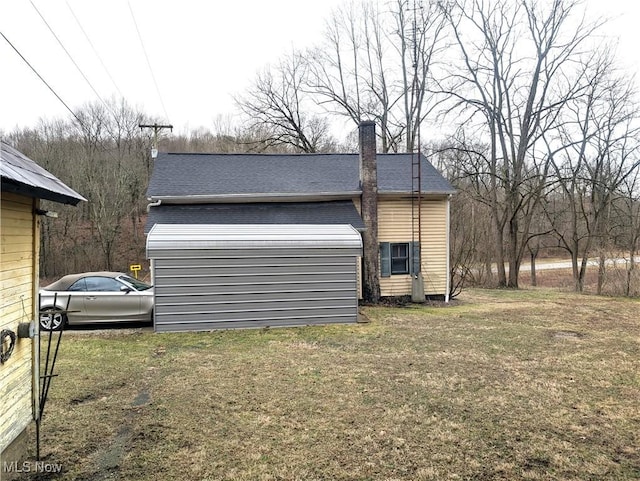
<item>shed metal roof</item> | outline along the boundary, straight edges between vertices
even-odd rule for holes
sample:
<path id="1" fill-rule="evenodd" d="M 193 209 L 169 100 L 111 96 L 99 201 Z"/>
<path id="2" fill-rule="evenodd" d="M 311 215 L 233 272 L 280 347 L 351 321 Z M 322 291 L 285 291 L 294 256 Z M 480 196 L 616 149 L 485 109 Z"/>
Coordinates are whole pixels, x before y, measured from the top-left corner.
<path id="1" fill-rule="evenodd" d="M 284 202 L 227 204 L 176 204 L 155 206 L 150 209 L 145 231 L 148 232 L 154 224 L 303 224 L 349 224 L 359 230 L 364 230 L 364 225 L 352 201 L 346 201 L 288 203 Z"/>
<path id="2" fill-rule="evenodd" d="M 175 202 L 182 198 L 195 202 L 215 202 L 216 198 L 239 199 L 253 196 L 269 198 L 293 196 L 339 197 L 346 198 L 360 194 L 359 154 L 220 154 L 160 153 L 155 161 L 153 172 L 148 189 L 148 196 L 152 199 L 164 199 Z M 377 154 L 378 193 L 407 193 L 412 191 L 412 154 Z M 421 158 L 422 178 L 422 192 L 434 194 L 450 194 L 456 191 L 422 154 Z"/>
<path id="3" fill-rule="evenodd" d="M 0 141 L 0 174 L 3 191 L 18 193 L 29 197 L 45 199 L 65 204 L 77 205 L 81 201 L 87 201 L 84 197 L 66 185 L 56 177 L 4 141 Z"/>
<path id="4" fill-rule="evenodd" d="M 360 234 L 350 225 L 318 225 L 266 224 L 237 225 L 227 224 L 223 225 L 167 224 L 156 224 L 147 235 L 147 256 L 153 259 L 153 253 L 164 250 L 188 249 L 248 249 L 289 248 L 303 247 L 308 249 L 339 248 L 362 248 L 362 242 Z"/>

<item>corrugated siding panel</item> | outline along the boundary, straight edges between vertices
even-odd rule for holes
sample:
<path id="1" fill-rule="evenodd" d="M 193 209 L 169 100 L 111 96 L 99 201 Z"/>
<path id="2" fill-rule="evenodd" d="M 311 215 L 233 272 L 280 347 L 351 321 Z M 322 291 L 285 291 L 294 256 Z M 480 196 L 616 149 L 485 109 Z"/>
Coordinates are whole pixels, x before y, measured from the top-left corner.
<path id="1" fill-rule="evenodd" d="M 259 285 L 252 285 L 246 282 L 234 282 L 219 283 L 215 285 L 211 285 L 204 283 L 199 284 L 193 283 L 186 286 L 172 286 L 170 291 L 162 292 L 159 296 L 157 288 L 155 291 L 156 303 L 160 301 L 160 298 L 166 295 L 195 296 L 212 294 L 214 287 L 216 293 L 225 294 L 234 294 L 247 292 L 248 287 L 251 287 L 251 292 L 259 294 L 267 293 L 290 292 L 296 292 L 300 291 L 317 293 L 319 291 L 342 291 L 351 289 L 351 280 L 339 282 L 334 280 L 323 282 L 319 282 L 314 279 L 310 278 L 303 282 L 288 283 L 275 281 L 270 283 L 263 283 Z M 156 276 L 159 271 L 156 268 Z"/>
<path id="2" fill-rule="evenodd" d="M 17 332 L 18 322 L 27 322 L 31 320 L 33 309 L 32 299 L 33 287 L 33 199 L 13 194 L 2 193 L 0 204 L 1 253 L 0 258 L 0 329 L 10 329 Z M 0 453 L 26 428 L 32 418 L 31 392 L 32 382 L 32 348 L 30 339 L 19 339 L 10 360 L 0 366 L 0 443 Z"/>
<path id="3" fill-rule="evenodd" d="M 271 255 L 268 257 L 259 257 L 259 254 L 254 253 L 243 257 L 229 257 L 233 252 L 229 250 L 225 252 L 225 257 L 210 257 L 211 253 L 202 250 L 200 256 L 209 256 L 209 257 L 164 259 L 162 264 L 166 268 L 182 269 L 186 267 L 207 267 L 226 268 L 246 265 L 249 258 L 252 265 L 258 268 L 288 266 L 324 266 L 329 263 L 332 265 L 350 265 L 350 259 L 354 255 L 346 256 L 339 256 L 330 250 L 325 251 L 324 255 L 320 256 L 315 252 L 309 254 L 302 260 L 295 257 L 290 257 L 291 252 L 287 251 L 288 257 L 275 257 Z M 234 255 L 248 254 L 245 250 Z"/>
<path id="4" fill-rule="evenodd" d="M 197 331 L 220 329 L 245 329 L 265 327 L 295 327 L 316 324 L 331 324 L 355 322 L 349 314 L 343 317 L 331 316 L 319 316 L 311 317 L 307 316 L 298 318 L 292 317 L 290 312 L 286 316 L 260 320 L 235 318 L 230 318 L 213 323 L 207 319 L 203 320 L 189 319 L 182 319 L 181 321 L 170 324 L 162 324 L 155 327 L 156 332 Z"/>
<path id="5" fill-rule="evenodd" d="M 341 255 L 346 249 L 326 249 L 323 256 L 319 256 L 319 249 L 292 248 L 285 250 L 275 250 L 279 255 L 273 258 L 271 249 L 235 250 L 199 250 L 199 258 L 155 258 L 154 263 L 155 307 L 155 330 L 159 332 L 174 331 L 258 327 L 275 327 L 346 322 L 357 322 L 357 296 L 356 255 Z M 181 255 L 179 250 L 171 250 L 177 256 Z M 194 251 L 182 251 L 190 256 Z"/>
<path id="6" fill-rule="evenodd" d="M 425 289 L 426 295 L 442 295 L 446 294 L 447 278 L 447 243 L 446 220 L 447 200 L 422 200 L 422 241 L 421 258 Z M 411 242 L 412 238 L 411 225 L 411 199 L 380 199 L 378 205 L 378 236 L 380 242 Z M 411 294 L 411 275 L 393 275 L 380 279 L 381 296 L 402 296 Z"/>

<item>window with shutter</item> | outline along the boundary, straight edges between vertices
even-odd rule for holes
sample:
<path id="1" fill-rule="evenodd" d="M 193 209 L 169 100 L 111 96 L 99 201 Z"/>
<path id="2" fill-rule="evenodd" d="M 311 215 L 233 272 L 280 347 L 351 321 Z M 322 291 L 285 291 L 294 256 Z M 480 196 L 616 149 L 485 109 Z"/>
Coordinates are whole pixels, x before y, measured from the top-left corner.
<path id="1" fill-rule="evenodd" d="M 392 275 L 396 275 L 417 274 L 420 270 L 420 244 L 416 242 L 398 243 L 380 242 L 380 273 L 381 277 L 388 277 Z"/>
<path id="2" fill-rule="evenodd" d="M 409 243 L 394 243 L 390 245 L 391 251 L 391 274 L 409 274 Z"/>

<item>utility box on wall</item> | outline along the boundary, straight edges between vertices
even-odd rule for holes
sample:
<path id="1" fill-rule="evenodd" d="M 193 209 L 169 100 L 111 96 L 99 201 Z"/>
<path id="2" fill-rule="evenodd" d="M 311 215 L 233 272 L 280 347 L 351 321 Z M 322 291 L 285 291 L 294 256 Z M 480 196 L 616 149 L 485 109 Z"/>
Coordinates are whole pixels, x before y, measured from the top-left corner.
<path id="1" fill-rule="evenodd" d="M 362 255 L 362 241 L 359 233 L 350 225 L 302 225 L 298 224 L 206 225 L 156 224 L 147 236 L 147 257 L 151 260 L 155 291 L 154 327 L 156 332 L 262 327 L 275 327 L 356 322 L 358 309 L 357 280 L 357 258 Z"/>

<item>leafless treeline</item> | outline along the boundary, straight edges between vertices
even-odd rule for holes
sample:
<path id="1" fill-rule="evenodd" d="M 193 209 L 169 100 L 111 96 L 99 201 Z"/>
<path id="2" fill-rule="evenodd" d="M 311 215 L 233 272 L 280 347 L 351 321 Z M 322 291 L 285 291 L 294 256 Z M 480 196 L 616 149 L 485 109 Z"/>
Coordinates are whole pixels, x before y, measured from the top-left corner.
<path id="1" fill-rule="evenodd" d="M 149 141 L 140 134 L 138 124 L 144 120 L 143 114 L 136 112 L 123 101 L 112 100 L 105 105 L 96 103 L 84 106 L 75 112 L 77 117 L 70 120 L 40 121 L 36 128 L 18 130 L 5 136 L 8 141 L 25 154 L 59 177 L 90 201 L 73 207 L 50 204 L 44 206 L 61 213 L 58 219 L 43 218 L 41 242 L 41 276 L 50 277 L 83 270 L 125 268 L 127 261 L 136 261 L 137 257 L 123 259 L 119 256 L 138 255 L 133 252 L 142 239 L 137 238 L 141 216 L 144 211 L 144 198 L 151 166 L 148 156 Z"/>
<path id="2" fill-rule="evenodd" d="M 599 257 L 597 291 L 604 291 L 609 281 L 605 259 L 624 255 L 631 260 L 617 289 L 626 296 L 639 294 L 633 260 L 640 236 L 639 187 L 640 141 L 638 99 L 631 79 L 616 64 L 615 55 L 600 35 L 600 20 L 588 22 L 580 0 L 396 0 L 389 2 L 358 1 L 339 8 L 327 22 L 325 41 L 311 49 L 287 53 L 277 64 L 264 67 L 249 90 L 235 99 L 245 121 L 241 126 L 222 118 L 208 129 L 162 139 L 161 149 L 181 151 L 276 151 L 317 152 L 355 150 L 354 136 L 336 140 L 336 130 L 352 133 L 361 120 L 375 120 L 382 152 L 422 150 L 460 191 L 452 200 L 452 274 L 456 288 L 467 282 L 518 288 L 520 264 L 553 250 L 566 252 L 572 259 L 575 290 L 584 290 L 588 258 Z M 18 148 L 63 178 L 91 201 L 84 207 L 66 212 L 59 221 L 45 224 L 43 272 L 49 276 L 86 268 L 124 268 L 144 255 L 138 228 L 145 211 L 144 195 L 150 167 L 148 134 L 137 129 L 145 115 L 115 100 L 107 106 L 88 105 L 79 110 L 80 121 L 43 122 L 36 128 L 7 135 Z"/>

